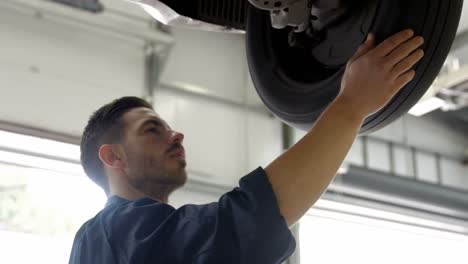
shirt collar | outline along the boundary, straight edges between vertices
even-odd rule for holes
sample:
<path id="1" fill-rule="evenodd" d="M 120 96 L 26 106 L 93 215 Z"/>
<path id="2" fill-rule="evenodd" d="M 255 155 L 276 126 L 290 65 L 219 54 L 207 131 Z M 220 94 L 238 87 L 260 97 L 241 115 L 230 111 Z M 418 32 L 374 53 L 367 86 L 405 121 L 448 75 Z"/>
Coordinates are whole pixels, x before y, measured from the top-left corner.
<path id="1" fill-rule="evenodd" d="M 113 204 L 125 202 L 127 202 L 129 201 L 125 199 L 116 195 L 113 195 L 109 197 L 107 201 L 105 207 L 109 206 Z"/>
<path id="2" fill-rule="evenodd" d="M 119 196 L 115 195 L 111 195 L 113 196 L 108 197 L 108 199 L 105 206 L 107 207 L 108 206 L 115 204 L 120 204 L 126 202 L 130 202 L 130 200 L 128 200 Z M 160 203 L 159 201 L 151 199 L 152 198 L 146 197 L 144 197 L 137 200 L 145 200 L 150 201 L 154 203 Z"/>

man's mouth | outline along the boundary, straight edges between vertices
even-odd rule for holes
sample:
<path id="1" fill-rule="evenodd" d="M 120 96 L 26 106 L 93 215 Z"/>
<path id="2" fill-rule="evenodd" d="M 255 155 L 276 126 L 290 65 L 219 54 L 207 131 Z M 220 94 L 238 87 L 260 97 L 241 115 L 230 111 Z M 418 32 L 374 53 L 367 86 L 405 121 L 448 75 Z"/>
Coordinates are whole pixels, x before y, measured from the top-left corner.
<path id="1" fill-rule="evenodd" d="M 183 147 L 179 147 L 170 152 L 170 156 L 172 156 L 180 158 L 185 159 L 185 152 Z"/>

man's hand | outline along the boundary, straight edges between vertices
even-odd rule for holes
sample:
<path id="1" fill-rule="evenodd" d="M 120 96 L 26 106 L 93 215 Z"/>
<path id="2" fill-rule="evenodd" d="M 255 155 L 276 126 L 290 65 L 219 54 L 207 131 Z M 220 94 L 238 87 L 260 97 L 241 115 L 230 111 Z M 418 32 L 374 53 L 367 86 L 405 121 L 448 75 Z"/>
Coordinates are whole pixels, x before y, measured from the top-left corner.
<path id="1" fill-rule="evenodd" d="M 413 37 L 413 30 L 405 30 L 394 35 L 375 47 L 375 38 L 373 34 L 369 34 L 368 38 L 359 48 L 352 58 L 348 62 L 344 76 L 342 80 L 342 88 L 337 100 L 344 103 L 348 103 L 350 111 L 357 112 L 365 117 L 376 112 L 386 105 L 395 94 L 403 87 L 415 77 L 415 71 L 411 68 L 424 56 L 424 52 L 418 48 L 425 42 L 421 36 Z"/>
<path id="2" fill-rule="evenodd" d="M 414 77 L 415 73 L 412 69 L 415 63 L 422 58 L 423 52 L 417 49 L 423 42 L 422 37 L 413 37 L 413 32 L 409 30 L 398 33 L 386 40 L 376 47 L 374 38 L 371 34 L 367 40 L 350 60 L 347 66 L 342 82 L 342 88 L 339 95 L 322 114 L 312 129 L 301 140 L 266 167 L 265 170 L 277 199 L 280 211 L 289 226 L 297 222 L 321 196 L 328 186 L 335 175 L 359 131 L 365 117 L 377 111 L 382 107 L 406 84 Z"/>

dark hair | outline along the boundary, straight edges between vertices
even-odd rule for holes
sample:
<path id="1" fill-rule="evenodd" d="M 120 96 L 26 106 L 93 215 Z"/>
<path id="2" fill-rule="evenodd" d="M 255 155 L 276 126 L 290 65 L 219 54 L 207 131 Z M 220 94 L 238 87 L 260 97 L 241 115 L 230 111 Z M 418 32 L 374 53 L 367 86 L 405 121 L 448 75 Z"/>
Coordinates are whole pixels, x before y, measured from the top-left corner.
<path id="1" fill-rule="evenodd" d="M 98 153 L 100 146 L 104 144 L 114 144 L 120 142 L 124 134 L 124 125 L 121 118 L 125 113 L 134 108 L 143 107 L 153 109 L 152 105 L 143 99 L 136 97 L 122 97 L 111 102 L 103 106 L 92 114 L 83 132 L 80 148 L 81 148 L 81 162 L 85 172 L 92 181 L 101 186 L 108 195 L 109 189 L 107 178 L 104 171 L 103 166 Z"/>

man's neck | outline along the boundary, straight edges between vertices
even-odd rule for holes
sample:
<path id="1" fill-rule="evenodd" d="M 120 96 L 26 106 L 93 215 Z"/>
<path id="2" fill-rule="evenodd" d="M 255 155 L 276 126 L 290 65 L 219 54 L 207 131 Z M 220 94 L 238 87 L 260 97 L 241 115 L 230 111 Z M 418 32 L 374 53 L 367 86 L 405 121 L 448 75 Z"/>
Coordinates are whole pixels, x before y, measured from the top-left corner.
<path id="1" fill-rule="evenodd" d="M 125 188 L 119 187 L 121 188 L 112 188 L 111 192 L 110 192 L 109 196 L 116 195 L 125 199 L 132 201 L 142 198 L 149 198 L 153 200 L 157 201 L 161 203 L 168 203 L 168 199 L 169 193 L 167 192 L 167 188 L 158 188 L 158 190 L 154 190 L 147 192 L 143 192 L 139 190 L 129 187 Z"/>

